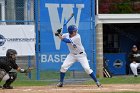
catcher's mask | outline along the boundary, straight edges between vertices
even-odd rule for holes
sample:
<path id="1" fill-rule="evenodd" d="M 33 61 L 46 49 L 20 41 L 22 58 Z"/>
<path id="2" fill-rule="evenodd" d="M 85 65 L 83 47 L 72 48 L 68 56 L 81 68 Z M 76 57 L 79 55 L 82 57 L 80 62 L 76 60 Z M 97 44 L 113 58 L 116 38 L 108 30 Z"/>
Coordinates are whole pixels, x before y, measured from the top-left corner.
<path id="1" fill-rule="evenodd" d="M 76 32 L 78 30 L 76 26 L 74 25 L 70 25 L 68 28 L 68 32 L 69 34 L 73 34 L 73 32 Z"/>
<path id="2" fill-rule="evenodd" d="M 17 53 L 16 50 L 12 49 L 8 49 L 6 55 L 6 57 L 11 59 L 13 60 L 17 59 L 16 58 Z"/>

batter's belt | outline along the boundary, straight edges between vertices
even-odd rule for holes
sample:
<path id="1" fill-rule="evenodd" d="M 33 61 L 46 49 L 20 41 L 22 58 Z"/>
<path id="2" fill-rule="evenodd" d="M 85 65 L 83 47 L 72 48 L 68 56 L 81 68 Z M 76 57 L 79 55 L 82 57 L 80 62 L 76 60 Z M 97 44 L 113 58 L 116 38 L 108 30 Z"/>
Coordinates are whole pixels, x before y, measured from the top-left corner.
<path id="1" fill-rule="evenodd" d="M 74 55 L 83 54 L 83 52 L 81 52 L 79 53 L 75 54 L 77 53 L 73 53 Z"/>

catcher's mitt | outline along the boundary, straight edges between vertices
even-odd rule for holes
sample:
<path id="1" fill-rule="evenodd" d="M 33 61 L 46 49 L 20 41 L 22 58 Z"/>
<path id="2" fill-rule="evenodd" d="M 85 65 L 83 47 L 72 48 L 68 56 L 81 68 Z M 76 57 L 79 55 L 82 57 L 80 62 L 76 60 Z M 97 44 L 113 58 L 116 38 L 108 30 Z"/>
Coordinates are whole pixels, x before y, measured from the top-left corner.
<path id="1" fill-rule="evenodd" d="M 29 68 L 25 69 L 25 73 L 24 71 L 25 75 L 29 75 L 27 74 L 30 73 L 32 69 L 33 71 L 33 68 L 31 67 L 27 67 Z"/>
<path id="2" fill-rule="evenodd" d="M 34 69 L 30 67 L 29 67 L 26 69 L 20 69 L 20 73 L 25 73 L 25 75 L 28 75 L 28 73 L 32 72 L 30 71 Z"/>

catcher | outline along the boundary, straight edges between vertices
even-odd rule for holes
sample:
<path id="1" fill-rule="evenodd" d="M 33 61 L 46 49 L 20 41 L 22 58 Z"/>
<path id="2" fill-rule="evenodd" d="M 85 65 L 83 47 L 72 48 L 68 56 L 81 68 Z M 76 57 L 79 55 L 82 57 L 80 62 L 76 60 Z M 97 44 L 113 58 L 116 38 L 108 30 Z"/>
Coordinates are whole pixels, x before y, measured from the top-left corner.
<path id="1" fill-rule="evenodd" d="M 12 85 L 11 87 L 10 85 L 15 81 L 17 77 L 17 73 L 15 72 L 9 72 L 13 69 L 14 69 L 21 73 L 26 73 L 30 72 L 30 69 L 26 69 L 26 70 L 19 67 L 16 63 L 16 57 L 17 53 L 16 50 L 10 49 L 8 49 L 6 53 L 6 57 L 1 57 L 0 60 L 0 82 L 3 81 L 5 81 L 5 84 L 2 86 L 0 86 L 1 88 L 6 89 L 13 89 Z"/>

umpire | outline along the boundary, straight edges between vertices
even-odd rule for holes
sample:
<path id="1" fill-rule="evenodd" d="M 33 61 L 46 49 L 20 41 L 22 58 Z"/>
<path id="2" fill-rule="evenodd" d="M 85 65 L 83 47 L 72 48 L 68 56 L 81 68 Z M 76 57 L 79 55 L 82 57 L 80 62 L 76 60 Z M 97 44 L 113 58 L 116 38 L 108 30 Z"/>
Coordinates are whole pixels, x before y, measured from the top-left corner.
<path id="1" fill-rule="evenodd" d="M 1 85 L 1 88 L 6 89 L 13 89 L 12 85 L 11 87 L 10 85 L 15 81 L 17 77 L 17 73 L 15 72 L 9 72 L 13 69 L 14 69 L 21 73 L 27 73 L 27 70 L 23 69 L 20 68 L 16 63 L 16 57 L 17 53 L 16 50 L 10 49 L 8 49 L 6 53 L 6 57 L 1 57 L 0 60 L 0 82 L 3 81 L 5 81 L 5 83 L 2 87 Z"/>

